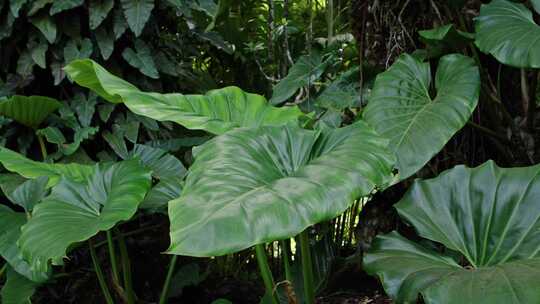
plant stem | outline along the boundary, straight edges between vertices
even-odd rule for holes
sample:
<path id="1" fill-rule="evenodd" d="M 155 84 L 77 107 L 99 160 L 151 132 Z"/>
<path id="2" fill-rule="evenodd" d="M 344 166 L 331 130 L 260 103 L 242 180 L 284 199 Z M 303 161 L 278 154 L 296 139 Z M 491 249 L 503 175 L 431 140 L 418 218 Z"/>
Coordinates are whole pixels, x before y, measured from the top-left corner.
<path id="1" fill-rule="evenodd" d="M 116 283 L 120 284 L 119 275 L 117 264 L 117 262 L 112 234 L 110 230 L 109 229 L 106 233 L 108 246 L 109 253 L 112 270 L 113 279 Z"/>
<path id="2" fill-rule="evenodd" d="M 113 300 L 109 291 L 99 263 L 93 243 L 92 239 L 89 239 L 88 242 L 90 253 L 98 281 L 107 304 L 114 304 Z"/>
<path id="3" fill-rule="evenodd" d="M 173 255 L 170 262 L 168 269 L 167 275 L 163 286 L 160 298 L 159 304 L 163 304 L 167 303 L 170 284 L 174 271 L 177 260 L 178 255 Z"/>
<path id="4" fill-rule="evenodd" d="M 43 160 L 46 160 L 47 156 L 48 156 L 45 144 L 41 135 L 36 134 L 40 147 Z"/>
<path id="5" fill-rule="evenodd" d="M 282 257 L 284 266 L 285 276 L 286 280 L 292 282 L 292 273 L 290 264 L 289 247 L 290 240 L 288 239 L 280 241 L 281 248 L 282 252 Z"/>
<path id="6" fill-rule="evenodd" d="M 269 266 L 265 250 L 264 244 L 255 245 L 256 255 L 257 260 L 260 271 L 266 290 L 267 294 L 271 295 L 272 303 L 277 304 L 279 303 L 275 294 L 274 293 L 274 286 L 275 286 L 271 270 Z"/>
<path id="7" fill-rule="evenodd" d="M 0 269 L 0 279 L 6 271 L 8 263 L 5 263 Z"/>
<path id="8" fill-rule="evenodd" d="M 307 304 L 315 304 L 315 297 L 314 282 L 312 264 L 311 254 L 309 240 L 309 233 L 308 228 L 300 234 L 301 261 L 303 273 L 304 287 L 305 298 Z"/>
<path id="9" fill-rule="evenodd" d="M 117 235 L 119 236 L 119 245 L 121 257 L 122 264 L 124 289 L 127 296 L 127 300 L 128 304 L 134 304 L 136 296 L 133 290 L 132 285 L 131 265 L 127 248 L 124 236 L 121 231 L 117 231 Z"/>

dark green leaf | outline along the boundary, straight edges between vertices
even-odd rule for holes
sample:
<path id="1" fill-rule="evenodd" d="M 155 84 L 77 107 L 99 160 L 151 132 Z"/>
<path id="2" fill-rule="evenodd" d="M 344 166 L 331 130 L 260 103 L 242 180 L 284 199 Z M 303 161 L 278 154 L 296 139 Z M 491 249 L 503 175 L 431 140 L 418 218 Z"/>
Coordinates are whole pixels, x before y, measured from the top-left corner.
<path id="1" fill-rule="evenodd" d="M 90 57 L 93 51 L 93 46 L 91 40 L 87 38 L 82 39 L 84 40 L 79 41 L 71 40 L 67 42 L 64 48 L 64 59 L 66 63 L 71 62 L 78 59 L 82 59 Z"/>
<path id="2" fill-rule="evenodd" d="M 67 10 L 80 6 L 84 3 L 84 0 L 55 0 L 52 5 L 49 13 L 50 13 L 51 16 L 61 12 Z"/>
<path id="3" fill-rule="evenodd" d="M 27 1 L 28 0 L 10 0 L 10 10 L 12 15 L 16 17 L 19 17 L 19 12 L 22 7 Z"/>
<path id="4" fill-rule="evenodd" d="M 452 23 L 432 29 L 419 31 L 420 40 L 427 45 L 427 50 L 426 58 L 433 58 L 453 52 L 458 51 L 469 43 L 473 41 L 476 35 L 458 30 Z"/>
<path id="5" fill-rule="evenodd" d="M 159 78 L 159 74 L 155 66 L 155 65 L 150 48 L 141 40 L 136 40 L 135 45 L 135 50 L 128 48 L 124 49 L 122 56 L 130 65 L 137 69 L 143 74 L 147 76 L 155 79 Z"/>
<path id="6" fill-rule="evenodd" d="M 35 67 L 35 62 L 32 57 L 30 50 L 26 49 L 25 49 L 18 58 L 16 72 L 20 75 L 24 77 L 26 77 L 32 75 L 33 69 L 34 65 Z"/>
<path id="7" fill-rule="evenodd" d="M 26 181 L 22 184 L 17 187 L 13 192 L 5 195 L 14 203 L 24 208 L 26 212 L 31 212 L 35 206 L 44 198 L 47 193 L 47 189 L 48 179 L 46 176 L 42 176 L 35 179 L 31 179 Z"/>
<path id="8" fill-rule="evenodd" d="M 119 8 L 114 10 L 113 29 L 114 36 L 115 40 L 119 39 L 123 34 L 126 30 L 128 26 L 125 18 L 121 9 Z"/>
<path id="9" fill-rule="evenodd" d="M 108 15 L 114 5 L 114 0 L 90 0 L 89 9 L 89 25 L 92 30 L 96 29 L 103 21 Z"/>
<path id="10" fill-rule="evenodd" d="M 154 7 L 154 0 L 121 0 L 122 7 L 124 12 L 124 15 L 131 30 L 137 38 L 141 34 L 143 29 L 151 14 L 151 12 Z"/>
<path id="11" fill-rule="evenodd" d="M 31 7 L 27 14 L 28 16 L 32 16 L 33 15 L 47 5 L 54 2 L 54 0 L 33 0 L 35 1 L 31 1 L 32 6 Z"/>
<path id="12" fill-rule="evenodd" d="M 95 35 L 99 49 L 104 60 L 106 60 L 112 55 L 114 48 L 114 38 L 107 29 L 106 29 L 102 26 L 96 30 Z"/>
<path id="13" fill-rule="evenodd" d="M 57 32 L 57 28 L 56 25 L 51 17 L 46 14 L 42 14 L 39 16 L 37 16 L 30 19 L 30 22 L 37 28 L 38 28 L 50 44 L 53 44 L 56 39 Z"/>
<path id="14" fill-rule="evenodd" d="M 8 267 L 6 275 L 7 279 L 5 284 L 1 290 L 0 293 L 2 304 L 31 304 L 31 298 L 39 285 L 29 280 L 23 276 L 19 274 L 10 267 Z"/>

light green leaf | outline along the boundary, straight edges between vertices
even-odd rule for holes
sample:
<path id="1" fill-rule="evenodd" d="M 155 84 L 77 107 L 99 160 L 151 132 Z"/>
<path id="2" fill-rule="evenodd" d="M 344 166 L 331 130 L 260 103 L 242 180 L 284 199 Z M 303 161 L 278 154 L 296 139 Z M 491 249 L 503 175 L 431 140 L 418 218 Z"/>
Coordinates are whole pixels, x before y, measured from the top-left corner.
<path id="1" fill-rule="evenodd" d="M 76 7 L 81 6 L 84 2 L 84 0 L 55 0 L 53 3 L 49 12 L 51 16 L 66 10 L 72 9 Z"/>
<path id="2" fill-rule="evenodd" d="M 18 243 L 24 258 L 28 260 L 34 270 L 46 269 L 51 260 L 54 264 L 59 263 L 66 254 L 66 251 L 71 244 L 87 240 L 99 232 L 111 229 L 116 223 L 130 219 L 135 213 L 151 184 L 150 172 L 139 166 L 138 161 L 124 161 L 119 163 L 96 165 L 93 174 L 82 183 L 63 177 L 59 184 L 52 188 L 51 194 L 35 207 L 30 220 L 22 228 L 21 236 Z"/>
<path id="3" fill-rule="evenodd" d="M 78 59 L 82 59 L 90 57 L 93 51 L 93 46 L 91 40 L 87 38 L 85 38 L 79 41 L 71 40 L 67 42 L 64 48 L 64 58 L 65 62 L 71 62 Z"/>
<path id="4" fill-rule="evenodd" d="M 17 242 L 21 233 L 21 227 L 27 222 L 27 215 L 24 213 L 13 212 L 10 208 L 0 204 L 0 256 L 17 272 L 24 276 L 28 279 L 37 282 L 45 282 L 48 278 L 48 272 L 35 272 L 31 271 L 30 266 L 22 257 L 21 253 L 17 245 Z"/>
<path id="5" fill-rule="evenodd" d="M 114 50 L 114 37 L 102 26 L 96 30 L 95 35 L 99 49 L 104 60 L 107 60 L 112 54 Z"/>
<path id="6" fill-rule="evenodd" d="M 44 198 L 47 193 L 47 189 L 48 179 L 46 176 L 42 176 L 35 179 L 31 179 L 26 181 L 20 185 L 11 193 L 7 193 L 6 195 L 13 203 L 18 205 L 24 208 L 26 212 L 30 212 L 34 207 L 37 204 Z"/>
<path id="7" fill-rule="evenodd" d="M 121 0 L 122 7 L 124 12 L 124 15 L 131 30 L 137 38 L 141 34 L 143 29 L 151 14 L 151 12 L 154 7 L 154 0 Z"/>
<path id="8" fill-rule="evenodd" d="M 13 16 L 18 17 L 19 17 L 19 12 L 22 7 L 27 1 L 28 0 L 10 0 L 10 10 Z"/>
<path id="9" fill-rule="evenodd" d="M 160 121 L 172 121 L 191 129 L 201 129 L 216 134 L 221 134 L 236 127 L 257 127 L 267 125 L 281 125 L 298 120 L 303 114 L 297 107 L 287 107 L 277 108 L 269 105 L 263 96 L 247 93 L 236 87 L 229 87 L 211 91 L 204 95 L 162 94 L 142 92 L 131 84 L 107 72 L 103 67 L 91 60 L 79 60 L 69 64 L 65 69 L 72 79 L 80 85 L 91 89 L 106 100 L 115 103 L 123 102 L 133 113 L 151 118 Z"/>
<path id="10" fill-rule="evenodd" d="M 55 99 L 42 96 L 25 96 L 15 95 L 10 98 L 0 101 L 0 115 L 8 117 L 26 126 L 33 128 L 37 128 L 47 117 L 49 115 L 58 109 L 62 105 Z"/>
<path id="11" fill-rule="evenodd" d="M 195 161 L 190 168 L 181 197 L 169 203 L 169 214 L 171 226 L 171 245 L 168 252 L 173 254 L 195 256 L 216 256 L 235 252 L 254 245 L 295 236 L 311 225 L 334 218 L 346 210 L 355 199 L 369 194 L 379 186 L 387 185 L 392 179 L 391 171 L 394 159 L 387 147 L 388 142 L 375 133 L 366 123 L 359 122 L 348 127 L 321 132 L 306 130 L 294 125 L 275 127 L 241 128 L 230 131 L 207 142 L 194 153 Z"/>
<path id="12" fill-rule="evenodd" d="M 74 163 L 66 164 L 52 164 L 34 161 L 4 147 L 0 147 L 0 162 L 8 171 L 17 173 L 20 175 L 30 179 L 37 178 L 41 176 L 47 176 L 49 179 L 48 187 L 52 186 L 58 183 L 62 175 L 77 181 L 84 181 L 88 176 L 92 174 L 93 170 L 93 166 L 82 165 Z"/>
<path id="13" fill-rule="evenodd" d="M 452 258 L 421 246 L 402 237 L 396 232 L 377 238 L 364 260 L 364 267 L 368 273 L 379 275 L 388 294 L 399 303 L 414 303 L 420 292 L 426 304 L 435 303 L 536 303 L 540 301 L 540 294 L 535 287 L 540 277 L 540 223 L 540 166 L 516 168 L 500 168 L 490 161 L 476 168 L 458 166 L 443 173 L 439 177 L 428 180 L 417 180 L 409 191 L 396 206 L 401 217 L 411 223 L 421 237 L 431 240 L 463 255 L 472 269 L 465 268 Z"/>
<path id="14" fill-rule="evenodd" d="M 124 49 L 122 56 L 130 65 L 136 68 L 143 74 L 147 76 L 155 79 L 159 78 L 159 74 L 155 66 L 155 65 L 150 48 L 141 40 L 136 40 L 135 45 L 135 50 L 128 48 Z"/>
<path id="15" fill-rule="evenodd" d="M 375 128 L 379 134 L 390 139 L 390 147 L 397 157 L 397 162 L 400 178 L 404 179 L 412 175 L 424 166 L 436 153 L 440 151 L 451 137 L 464 126 L 475 108 L 479 99 L 480 78 L 478 69 L 471 58 L 457 54 L 447 55 L 441 58 L 434 82 L 437 97 L 430 97 L 432 82 L 429 62 L 424 63 L 406 54 L 401 57 L 386 71 L 377 76 L 368 105 L 363 114 L 364 119 Z"/>
<path id="16" fill-rule="evenodd" d="M 64 144 L 66 141 L 66 139 L 62 132 L 56 127 L 47 126 L 46 128 L 37 130 L 36 134 L 43 136 L 44 136 L 47 141 L 48 142 L 60 145 L 60 144 Z"/>
<path id="17" fill-rule="evenodd" d="M 96 29 L 105 19 L 108 15 L 111 10 L 114 6 L 114 0 L 91 0 L 89 6 L 89 25 L 92 30 Z"/>
<path id="18" fill-rule="evenodd" d="M 31 304 L 31 298 L 39 285 L 36 283 L 29 280 L 23 276 L 19 274 L 10 267 L 8 267 L 6 275 L 7 279 L 5 284 L 0 292 L 0 299 L 2 300 L 2 304 Z"/>
<path id="19" fill-rule="evenodd" d="M 536 50 L 540 48 L 540 27 L 534 21 L 531 11 L 522 4 L 503 0 L 495 0 L 490 3 L 481 5 L 480 16 L 475 19 L 476 40 L 475 42 L 477 46 L 481 51 L 492 55 L 500 62 L 504 64 L 516 67 L 529 68 L 540 68 L 540 54 Z"/>
<path id="20" fill-rule="evenodd" d="M 315 53 L 310 55 L 305 55 L 299 58 L 297 62 L 290 68 L 288 75 L 277 84 L 274 88 L 272 98 L 270 99 L 270 103 L 275 105 L 283 102 L 292 96 L 299 89 L 312 83 L 320 77 L 328 65 L 330 60 L 323 60 L 322 56 L 318 53 Z"/>
<path id="21" fill-rule="evenodd" d="M 30 22 L 37 28 L 38 28 L 50 44 L 53 44 L 56 39 L 57 32 L 57 28 L 55 22 L 54 24 L 54 20 L 48 15 L 46 14 L 42 14 L 39 16 L 37 16 L 30 19 Z"/>
<path id="22" fill-rule="evenodd" d="M 75 130 L 75 133 L 73 137 L 73 142 L 68 144 L 60 145 L 59 147 L 61 152 L 65 155 L 70 155 L 76 152 L 79 148 L 82 142 L 90 138 L 94 135 L 99 131 L 99 127 L 82 127 L 84 128 L 79 128 Z"/>

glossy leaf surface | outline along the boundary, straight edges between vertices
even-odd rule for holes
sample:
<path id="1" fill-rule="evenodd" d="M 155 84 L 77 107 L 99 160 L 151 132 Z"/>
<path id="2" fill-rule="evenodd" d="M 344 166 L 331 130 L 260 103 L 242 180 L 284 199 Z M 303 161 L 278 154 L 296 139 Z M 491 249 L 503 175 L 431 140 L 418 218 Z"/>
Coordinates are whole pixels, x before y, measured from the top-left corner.
<path id="1" fill-rule="evenodd" d="M 131 84 L 111 74 L 92 60 L 77 60 L 65 67 L 66 72 L 80 85 L 89 88 L 108 101 L 115 103 L 123 102 L 130 110 L 136 114 L 148 117 L 160 121 L 172 121 L 190 129 L 200 129 L 216 134 L 221 134 L 236 127 L 255 127 L 267 125 L 282 125 L 292 121 L 296 121 L 304 114 L 296 107 L 287 107 L 277 108 L 269 105 L 263 96 L 247 93 L 236 87 L 229 87 L 211 91 L 204 95 L 163 94 L 142 92 Z"/>
<path id="2" fill-rule="evenodd" d="M 22 96 L 16 95 L 8 99 L 0 100 L 0 115 L 2 115 L 13 119 L 18 122 L 31 128 L 35 128 L 41 124 L 46 119 L 48 115 L 60 108 L 61 104 L 56 100 L 48 97 L 40 96 Z"/>
<path id="3" fill-rule="evenodd" d="M 480 77 L 478 69 L 471 58 L 461 55 L 453 54 L 442 57 L 439 63 L 434 82 L 436 96 L 432 98 L 430 93 L 432 80 L 429 63 L 421 62 L 409 55 L 403 55 L 386 71 L 377 76 L 372 93 L 364 113 L 365 120 L 375 128 L 379 134 L 390 139 L 390 147 L 397 157 L 397 165 L 401 179 L 407 178 L 423 167 L 436 153 L 440 151 L 451 137 L 464 126 L 478 103 L 480 84 Z"/>
<path id="4" fill-rule="evenodd" d="M 377 186 L 389 183 L 394 159 L 387 149 L 387 141 L 379 136 L 363 121 L 345 128 L 322 131 L 309 131 L 293 125 L 281 127 L 263 127 L 255 129 L 242 128 L 230 131 L 209 141 L 195 151 L 195 162 L 190 168 L 181 197 L 169 203 L 169 213 L 171 225 L 171 243 L 169 253 L 194 256 L 210 256 L 227 254 L 261 243 L 294 236 L 309 226 L 339 215 L 357 198 L 371 193 Z"/>

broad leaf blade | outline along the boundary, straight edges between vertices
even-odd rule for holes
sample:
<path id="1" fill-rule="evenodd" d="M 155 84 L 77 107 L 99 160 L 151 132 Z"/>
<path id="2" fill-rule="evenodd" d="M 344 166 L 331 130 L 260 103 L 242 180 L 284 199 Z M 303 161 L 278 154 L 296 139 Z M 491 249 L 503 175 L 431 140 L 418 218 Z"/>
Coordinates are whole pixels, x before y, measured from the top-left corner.
<path id="1" fill-rule="evenodd" d="M 216 134 L 221 134 L 236 127 L 255 127 L 269 125 L 282 125 L 296 120 L 304 114 L 296 107 L 287 107 L 277 108 L 268 104 L 263 96 L 247 93 L 236 87 L 229 87 L 211 91 L 204 95 L 162 94 L 142 92 L 131 84 L 107 72 L 103 67 L 91 60 L 76 60 L 64 68 L 73 80 L 80 85 L 91 89 L 106 100 L 115 103 L 124 102 L 129 109 L 136 114 L 148 117 L 160 121 L 173 121 L 190 129 L 201 129 Z"/>
<path id="2" fill-rule="evenodd" d="M 122 7 L 124 11 L 124 15 L 130 28 L 137 38 L 141 34 L 143 29 L 151 14 L 151 12 L 154 7 L 154 0 L 121 0 Z"/>
<path id="3" fill-rule="evenodd" d="M 34 208 L 31 219 L 23 226 L 19 244 L 24 258 L 30 262 L 32 269 L 39 270 L 45 269 L 50 261 L 56 264 L 66 255 L 66 251 L 71 244 L 87 240 L 99 232 L 108 230 L 113 227 L 116 223 L 130 219 L 135 213 L 151 184 L 150 173 L 139 165 L 137 161 L 126 161 L 111 165 L 103 165 L 97 166 L 92 176 L 82 183 L 63 178 L 60 183 L 53 188 L 50 195 Z"/>
<path id="4" fill-rule="evenodd" d="M 35 179 L 28 180 L 23 183 L 17 187 L 14 191 L 6 195 L 13 203 L 18 205 L 24 208 L 26 212 L 31 212 L 35 205 L 39 203 L 45 196 L 47 192 L 48 177 L 42 176 Z"/>
<path id="5" fill-rule="evenodd" d="M 253 129 L 242 128 L 230 131 L 205 143 L 195 154 L 195 162 L 190 168 L 182 196 L 168 204 L 171 224 L 171 240 L 170 253 L 194 256 L 211 256 L 227 254 L 261 243 L 294 236 L 309 226 L 334 217 L 342 213 L 354 199 L 368 194 L 378 186 L 388 183 L 392 177 L 391 171 L 394 160 L 387 148 L 387 141 L 382 139 L 363 122 L 351 126 L 323 133 L 305 130 L 293 125 L 282 127 L 264 127 Z"/>
<path id="6" fill-rule="evenodd" d="M 38 284 L 29 280 L 15 271 L 9 266 L 6 273 L 7 280 L 0 292 L 0 297 L 2 304 L 31 304 L 31 298 L 38 286 Z"/>
<path id="7" fill-rule="evenodd" d="M 435 85 L 437 92 L 435 99 L 430 98 L 430 91 L 431 77 L 429 63 L 423 63 L 408 55 L 404 55 L 395 62 L 389 70 L 378 75 L 368 104 L 363 115 L 366 121 L 370 124 L 382 135 L 390 139 L 390 146 L 398 160 L 397 165 L 401 179 L 407 178 L 423 167 L 436 153 L 440 151 L 451 137 L 464 126 L 475 108 L 479 99 L 480 79 L 479 72 L 472 59 L 462 55 L 454 54 L 442 57 L 436 74 Z"/>
<path id="8" fill-rule="evenodd" d="M 0 115 L 8 117 L 22 124 L 32 128 L 36 128 L 46 119 L 48 115 L 60 108 L 61 104 L 55 99 L 42 96 L 22 96 L 16 95 L 8 99 L 0 101 Z"/>
<path id="9" fill-rule="evenodd" d="M 540 27 L 534 21 L 531 11 L 521 3 L 515 3 L 505 0 L 495 0 L 490 3 L 481 5 L 480 16 L 475 19 L 476 39 L 475 43 L 482 52 L 491 54 L 500 62 L 507 65 L 524 68 L 540 68 L 540 53 L 536 51 L 540 48 Z"/>

